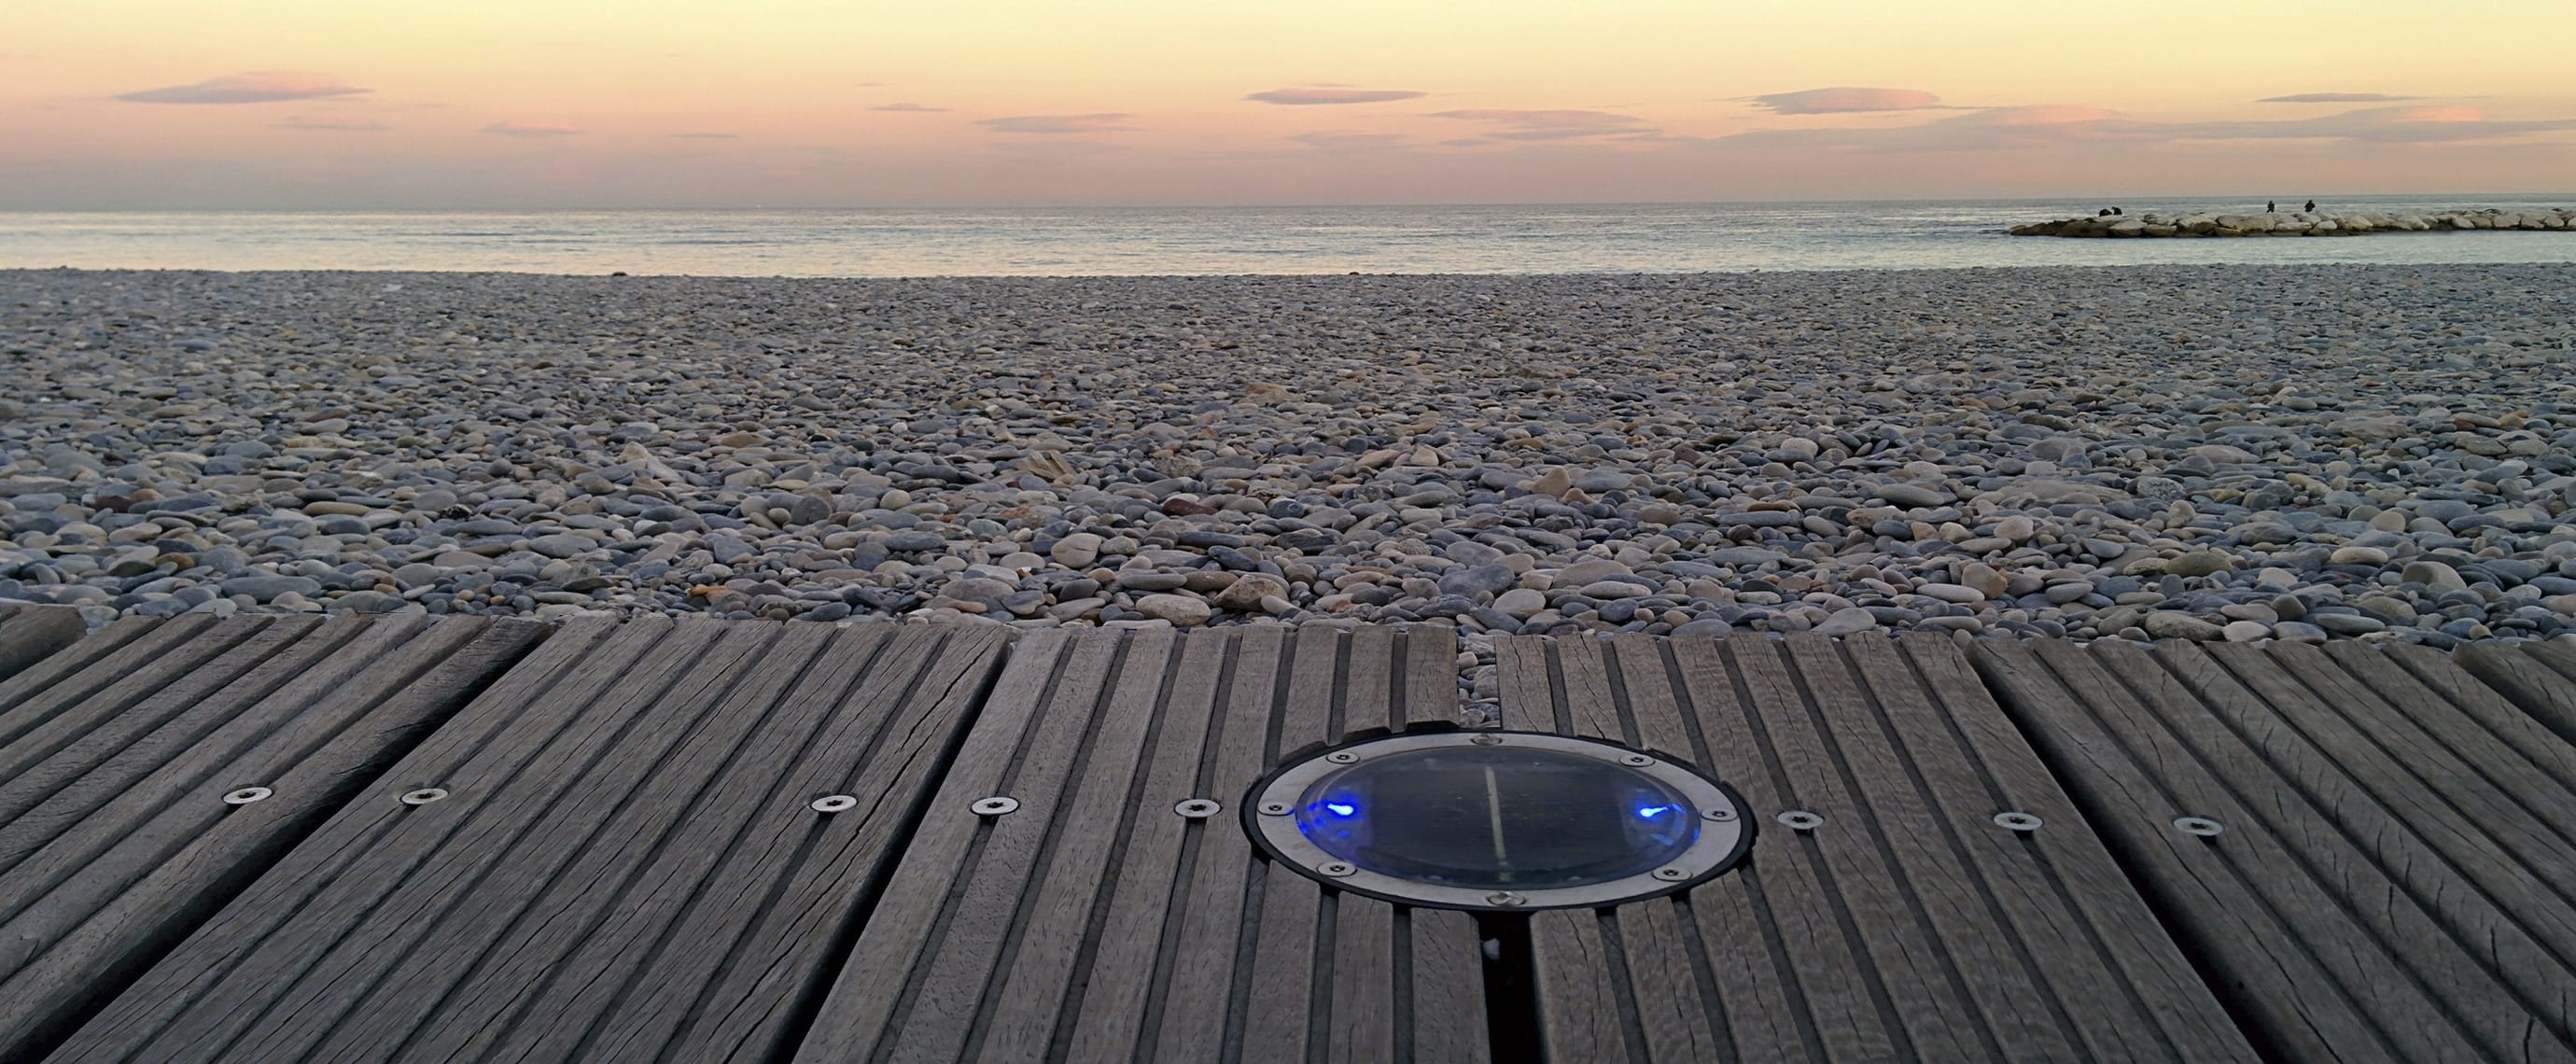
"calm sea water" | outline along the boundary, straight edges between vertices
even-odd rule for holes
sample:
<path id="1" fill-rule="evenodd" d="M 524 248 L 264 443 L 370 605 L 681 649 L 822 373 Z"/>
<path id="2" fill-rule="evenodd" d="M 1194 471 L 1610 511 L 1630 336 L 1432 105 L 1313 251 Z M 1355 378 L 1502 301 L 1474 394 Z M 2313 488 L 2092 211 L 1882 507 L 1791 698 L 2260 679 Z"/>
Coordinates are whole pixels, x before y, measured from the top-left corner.
<path id="1" fill-rule="evenodd" d="M 2576 232 L 2481 232 L 2322 238 L 2081 240 L 2007 237 L 2008 225 L 2091 213 L 2099 203 L 2024 200 L 1935 202 L 1477 206 L 461 212 L 141 212 L 87 213 L 0 212 L 0 267 L 491 271 L 771 276 L 1094 275 L 1108 274 L 1665 272 L 2157 264 L 2576 262 Z M 2576 194 L 2545 196 L 2360 197 L 2330 201 L 2324 209 L 2576 207 Z M 2236 200 L 2121 201 L 2127 212 L 2261 209 Z"/>

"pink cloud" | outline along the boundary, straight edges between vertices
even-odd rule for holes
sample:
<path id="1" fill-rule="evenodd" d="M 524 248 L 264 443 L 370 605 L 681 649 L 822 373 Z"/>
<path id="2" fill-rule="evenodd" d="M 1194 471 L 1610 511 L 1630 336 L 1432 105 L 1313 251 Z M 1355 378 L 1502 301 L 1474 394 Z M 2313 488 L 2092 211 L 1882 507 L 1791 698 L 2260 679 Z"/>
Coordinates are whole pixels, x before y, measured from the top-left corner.
<path id="1" fill-rule="evenodd" d="M 553 123 L 516 119 L 505 119 L 483 128 L 483 132 L 521 138 L 545 138 L 578 134 L 583 131 L 576 128 Z"/>
<path id="2" fill-rule="evenodd" d="M 1133 129 L 1121 123 L 1130 116 L 1124 113 L 1091 113 L 1076 115 L 1048 115 L 1014 116 L 982 120 L 980 124 L 999 132 L 1035 134 L 1076 134 Z"/>
<path id="3" fill-rule="evenodd" d="M 2305 119 L 2167 123 L 2131 119 L 2100 109 L 2055 104 L 1991 109 L 1912 126 L 1868 129 L 1776 129 L 1751 131 L 1717 139 L 1714 144 L 1735 147 L 1935 152 L 2025 149 L 2086 142 L 2164 143 L 2182 141 L 2318 140 L 2373 144 L 2408 144 L 2509 140 L 2542 133 L 2576 129 L 2576 119 L 2509 121 L 2486 119 L 2481 112 L 2466 107 L 2396 107 L 2363 109 Z"/>
<path id="4" fill-rule="evenodd" d="M 261 71 L 221 76 L 192 84 L 143 90 L 119 95 L 115 99 L 132 102 L 183 104 L 242 104 L 311 99 L 362 94 L 372 90 L 350 86 L 334 75 L 297 71 Z"/>
<path id="5" fill-rule="evenodd" d="M 1782 114 L 1827 114 L 1895 111 L 1925 109 L 1942 107 L 1938 97 L 1928 92 L 1907 89 L 1831 87 L 1750 97 L 1757 106 Z"/>
<path id="6" fill-rule="evenodd" d="M 1288 87 L 1249 94 L 1243 99 L 1282 105 L 1328 105 L 1382 102 L 1419 98 L 1428 94 L 1419 91 L 1403 90 L 1374 90 L 1340 87 Z"/>

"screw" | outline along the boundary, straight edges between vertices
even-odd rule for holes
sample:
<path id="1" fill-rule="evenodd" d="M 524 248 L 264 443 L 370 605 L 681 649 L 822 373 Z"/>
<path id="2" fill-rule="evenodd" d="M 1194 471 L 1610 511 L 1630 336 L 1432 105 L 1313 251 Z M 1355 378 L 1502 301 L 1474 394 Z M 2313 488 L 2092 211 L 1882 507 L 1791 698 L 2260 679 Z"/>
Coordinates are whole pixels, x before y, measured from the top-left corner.
<path id="1" fill-rule="evenodd" d="M 1515 907 L 1525 904 L 1527 899 L 1515 893 L 1506 891 L 1499 891 L 1486 896 L 1485 900 L 1491 905 L 1506 907 Z"/>
<path id="2" fill-rule="evenodd" d="M 1213 816 L 1222 809 L 1221 804 L 1213 800 L 1200 798 L 1183 800 L 1174 807 L 1174 811 L 1185 818 L 1196 819 L 1203 819 Z"/>
<path id="3" fill-rule="evenodd" d="M 449 792 L 440 788 L 424 788 L 405 793 L 398 798 L 405 805 L 418 806 L 441 800 L 449 796 Z"/>
<path id="4" fill-rule="evenodd" d="M 225 804 L 238 806 L 254 803 L 271 797 L 273 793 L 268 787 L 253 786 L 235 790 L 223 796 Z"/>
<path id="5" fill-rule="evenodd" d="M 1621 764 L 1632 767 L 1647 767 L 1655 764 L 1655 759 L 1649 756 L 1641 754 L 1627 754 L 1620 759 Z"/>
<path id="6" fill-rule="evenodd" d="M 1349 751 L 1337 751 L 1326 756 L 1328 761 L 1339 764 L 1351 764 L 1359 760 L 1359 754 Z"/>
<path id="7" fill-rule="evenodd" d="M 832 795 L 816 799 L 810 803 L 810 808 L 818 812 L 828 814 L 836 813 L 854 808 L 859 803 L 855 797 L 847 795 Z"/>
<path id="8" fill-rule="evenodd" d="M 2172 821 L 2173 826 L 2184 833 L 2201 837 L 2216 837 L 2225 831 L 2223 824 L 2215 820 L 2202 817 L 2186 816 Z"/>
<path id="9" fill-rule="evenodd" d="M 1008 814 L 1019 808 L 1019 803 L 1013 798 L 1005 796 L 993 796 L 978 800 L 972 804 L 971 809 L 974 813 L 984 816 L 998 816 Z"/>
<path id="10" fill-rule="evenodd" d="M 1776 818 L 1779 823 L 1801 832 L 1808 832 L 1824 824 L 1824 818 L 1817 814 L 1805 811 L 1790 811 L 1781 813 Z"/>
<path id="11" fill-rule="evenodd" d="M 1269 801 L 1261 804 L 1259 811 L 1265 815 L 1281 816 L 1289 814 L 1293 808 L 1288 802 L 1274 801 Z"/>
<path id="12" fill-rule="evenodd" d="M 1358 870 L 1355 866 L 1349 863 L 1336 861 L 1322 864 L 1317 867 L 1317 871 L 1326 876 L 1338 878 L 1350 876 Z"/>
<path id="13" fill-rule="evenodd" d="M 1992 820 L 1995 824 L 2013 831 L 2026 833 L 2037 830 L 2042 824 L 2041 818 L 2035 815 L 2023 812 L 2004 812 L 1994 816 Z"/>
<path id="14" fill-rule="evenodd" d="M 1689 874 L 1686 870 L 1676 867 L 1659 868 L 1652 874 L 1655 878 L 1668 881 L 1678 881 L 1688 878 Z"/>
<path id="15" fill-rule="evenodd" d="M 1735 819 L 1736 815 L 1734 810 L 1726 808 L 1713 808 L 1705 811 L 1703 815 L 1706 819 L 1714 821 L 1729 821 Z"/>

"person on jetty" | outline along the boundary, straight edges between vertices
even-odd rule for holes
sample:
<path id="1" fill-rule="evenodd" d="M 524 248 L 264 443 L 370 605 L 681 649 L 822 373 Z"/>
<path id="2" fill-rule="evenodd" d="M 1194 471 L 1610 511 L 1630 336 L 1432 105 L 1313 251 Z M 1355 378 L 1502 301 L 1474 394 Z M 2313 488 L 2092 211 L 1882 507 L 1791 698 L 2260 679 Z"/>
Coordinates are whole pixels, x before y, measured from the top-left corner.
<path id="1" fill-rule="evenodd" d="M 2277 201 L 2267 201 L 2266 213 L 2277 213 Z"/>
<path id="2" fill-rule="evenodd" d="M 2307 213 L 2314 213 L 2317 208 L 2316 202 L 2312 199 L 2306 202 L 2303 211 Z"/>

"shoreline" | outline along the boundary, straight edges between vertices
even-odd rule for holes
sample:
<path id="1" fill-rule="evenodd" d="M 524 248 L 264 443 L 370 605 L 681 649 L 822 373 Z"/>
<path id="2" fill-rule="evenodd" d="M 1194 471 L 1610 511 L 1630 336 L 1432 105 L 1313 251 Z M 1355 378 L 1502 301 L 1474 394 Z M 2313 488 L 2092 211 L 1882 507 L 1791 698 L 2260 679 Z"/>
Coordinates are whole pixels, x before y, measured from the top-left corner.
<path id="1" fill-rule="evenodd" d="M 0 354 L 21 372 L 0 410 L 0 599 L 77 603 L 95 624 L 120 613 L 358 610 L 573 615 L 596 609 L 844 620 L 872 616 L 1053 625 L 1450 621 L 1460 626 L 1462 693 L 1491 697 L 1493 633 L 1949 630 L 1972 634 L 2425 642 L 2562 635 L 2576 619 L 2576 389 L 2563 382 L 2576 350 L 2564 265 L 2035 267 L 1797 273 L 796 279 L 497 274 L 0 271 Z"/>

